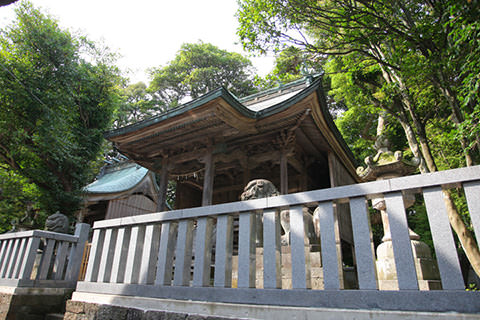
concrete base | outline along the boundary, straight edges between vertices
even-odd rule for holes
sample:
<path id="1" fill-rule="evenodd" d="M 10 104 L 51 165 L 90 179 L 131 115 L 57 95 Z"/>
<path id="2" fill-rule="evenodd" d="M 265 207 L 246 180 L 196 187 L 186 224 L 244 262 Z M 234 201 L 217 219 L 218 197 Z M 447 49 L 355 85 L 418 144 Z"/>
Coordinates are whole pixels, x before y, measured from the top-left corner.
<path id="1" fill-rule="evenodd" d="M 306 267 L 309 272 L 307 272 L 307 283 L 311 289 L 324 290 L 323 271 L 320 251 L 312 251 L 309 247 L 305 247 L 305 255 L 307 259 Z M 289 246 L 281 246 L 281 259 L 282 289 L 292 289 L 292 275 L 291 254 L 291 250 Z M 355 270 L 352 268 L 344 268 L 343 272 L 339 272 L 339 279 L 341 288 L 348 289 L 354 289 L 358 287 L 356 277 Z M 263 288 L 263 248 L 256 248 L 256 282 L 255 287 L 259 289 Z M 238 278 L 238 256 L 232 256 L 232 287 L 236 289 Z"/>
<path id="2" fill-rule="evenodd" d="M 0 287 L 0 320 L 8 319 L 9 320 L 44 320 L 47 313 L 64 312 L 65 301 L 70 298 L 73 289 L 45 288 Z"/>
<path id="3" fill-rule="evenodd" d="M 311 285 L 310 288 L 323 290 L 323 272 L 320 252 L 311 252 L 307 246 L 305 249 L 305 254 L 307 258 L 307 263 L 306 268 L 310 271 L 307 275 L 307 283 Z M 290 246 L 281 246 L 281 264 L 282 284 L 281 288 L 286 289 L 292 289 L 292 276 L 291 255 Z M 263 248 L 256 248 L 256 278 L 256 283 L 255 287 L 260 289 L 263 288 Z M 232 287 L 237 287 L 238 273 L 238 256 L 232 256 Z M 342 282 L 342 273 L 339 274 Z"/>
<path id="4" fill-rule="evenodd" d="M 338 309 L 295 307 L 265 306 L 245 304 L 235 304 L 148 298 L 74 292 L 72 300 L 67 302 L 65 320 L 91 320 L 114 319 L 119 320 L 134 319 L 143 320 L 160 319 L 171 320 L 175 319 L 192 320 L 237 319 L 268 319 L 285 320 L 295 319 L 312 320 L 316 319 L 329 320 L 342 320 L 353 319 L 357 320 L 378 319 L 399 320 L 412 319 L 441 320 L 467 320 L 480 319 L 480 315 L 476 314 L 417 312 L 366 310 Z"/>
<path id="5" fill-rule="evenodd" d="M 437 280 L 418 280 L 419 291 L 420 290 L 442 290 L 442 288 L 441 281 Z M 379 290 L 399 290 L 398 287 L 398 281 L 396 280 L 379 280 L 378 282 Z"/>

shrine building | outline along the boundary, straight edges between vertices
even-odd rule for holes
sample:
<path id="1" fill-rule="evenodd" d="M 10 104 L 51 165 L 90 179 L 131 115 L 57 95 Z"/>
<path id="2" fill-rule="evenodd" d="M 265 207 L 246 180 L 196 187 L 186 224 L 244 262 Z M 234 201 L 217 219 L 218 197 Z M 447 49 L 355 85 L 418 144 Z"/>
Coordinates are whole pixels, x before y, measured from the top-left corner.
<path id="1" fill-rule="evenodd" d="M 334 123 L 329 111 L 320 77 L 308 77 L 243 98 L 237 98 L 226 89 L 221 87 L 187 103 L 154 117 L 107 133 L 106 138 L 111 141 L 116 149 L 135 162 L 160 176 L 156 211 L 165 211 L 168 181 L 176 181 L 175 209 L 187 208 L 239 201 L 245 186 L 253 179 L 265 179 L 271 181 L 282 194 L 327 188 L 351 184 L 359 182 L 353 156 Z M 348 206 L 336 204 L 342 242 L 353 243 L 350 217 Z"/>
<path id="2" fill-rule="evenodd" d="M 284 194 L 357 183 L 354 158 L 335 125 L 329 112 L 320 78 L 306 77 L 306 78 L 243 98 L 237 98 L 223 87 L 210 92 L 179 107 L 154 117 L 107 133 L 106 137 L 120 152 L 144 167 L 160 175 L 158 206 L 158 211 L 164 211 L 168 179 L 176 181 L 176 209 L 238 201 L 243 189 L 249 181 L 260 178 L 269 180 Z"/>

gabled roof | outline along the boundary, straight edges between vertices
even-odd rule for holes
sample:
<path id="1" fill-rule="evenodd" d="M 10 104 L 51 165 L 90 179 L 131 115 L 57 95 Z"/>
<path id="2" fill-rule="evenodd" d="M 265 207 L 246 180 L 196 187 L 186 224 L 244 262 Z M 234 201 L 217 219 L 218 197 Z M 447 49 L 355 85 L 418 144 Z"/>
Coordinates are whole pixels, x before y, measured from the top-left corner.
<path id="1" fill-rule="evenodd" d="M 114 143 L 117 149 L 131 159 L 154 171 L 159 171 L 162 157 L 168 156 L 170 160 L 179 159 L 186 163 L 202 153 L 207 146 L 209 140 L 215 140 L 215 148 L 219 153 L 230 154 L 242 146 L 259 143 L 260 137 L 265 141 L 272 141 L 273 135 L 277 136 L 280 132 L 299 129 L 303 146 L 313 153 L 332 151 L 345 166 L 352 176 L 356 178 L 354 157 L 334 124 L 328 109 L 320 78 L 307 77 L 297 81 L 247 97 L 239 99 L 226 89 L 221 87 L 183 105 L 152 118 L 105 133 L 105 137 Z M 194 166 L 191 162 L 187 170 L 195 170 Z"/>
<path id="2" fill-rule="evenodd" d="M 253 111 L 257 112 L 268 108 L 278 104 L 298 94 L 309 85 L 313 81 L 313 77 L 307 77 L 291 82 L 287 84 L 279 84 L 277 87 L 262 91 L 255 94 L 238 99 L 244 106 Z"/>
<path id="3" fill-rule="evenodd" d="M 156 124 L 171 118 L 173 118 L 189 112 L 219 98 L 223 99 L 233 108 L 244 116 L 251 119 L 259 119 L 281 110 L 294 103 L 303 96 L 307 95 L 311 91 L 315 89 L 315 85 L 308 86 L 312 81 L 312 77 L 302 79 L 271 89 L 260 92 L 240 99 L 236 97 L 225 88 L 220 87 L 198 98 L 184 104 L 178 107 L 167 111 L 157 116 L 120 128 L 106 132 L 105 137 L 112 140 L 116 137 L 136 131 Z M 322 78 L 317 78 L 316 83 L 320 84 Z"/>
<path id="4" fill-rule="evenodd" d="M 125 164 L 121 164 L 111 167 L 106 168 L 104 173 L 95 181 L 84 187 L 84 191 L 88 194 L 99 194 L 118 193 L 130 190 L 142 182 L 148 173 L 148 169 L 134 163 L 129 163 Z"/>

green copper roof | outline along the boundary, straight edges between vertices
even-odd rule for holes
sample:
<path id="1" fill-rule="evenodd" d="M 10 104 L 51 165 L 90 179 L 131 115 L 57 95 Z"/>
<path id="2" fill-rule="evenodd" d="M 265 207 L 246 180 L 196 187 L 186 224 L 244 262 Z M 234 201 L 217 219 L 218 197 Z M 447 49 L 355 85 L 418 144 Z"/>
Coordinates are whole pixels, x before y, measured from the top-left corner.
<path id="1" fill-rule="evenodd" d="M 221 87 L 208 93 L 177 108 L 169 110 L 157 116 L 120 128 L 104 133 L 105 138 L 114 141 L 115 138 L 125 134 L 129 134 L 183 114 L 186 114 L 194 109 L 218 98 L 222 98 L 225 101 L 234 109 L 244 116 L 251 119 L 262 119 L 278 113 L 294 105 L 315 92 L 317 93 L 318 101 L 327 126 L 340 145 L 353 165 L 355 162 L 352 152 L 348 147 L 333 121 L 329 112 L 322 86 L 322 76 L 308 76 L 302 79 L 246 97 L 240 99 L 231 94 L 226 88 Z M 269 99 L 252 103 L 255 99 L 270 95 Z M 280 96 L 271 96 L 276 92 L 285 92 Z M 297 87 L 304 83 L 303 88 Z"/>
<path id="2" fill-rule="evenodd" d="M 148 172 L 148 169 L 135 164 L 130 164 L 126 165 L 120 165 L 117 167 L 111 168 L 107 168 L 105 173 L 95 181 L 83 188 L 86 193 L 116 193 L 125 191 L 131 189 L 141 182 Z"/>
<path id="3" fill-rule="evenodd" d="M 144 128 L 174 117 L 192 110 L 208 102 L 220 97 L 229 103 L 229 105 L 245 116 L 252 119 L 258 119 L 275 113 L 285 109 L 315 90 L 320 86 L 321 78 L 317 78 L 307 77 L 279 87 L 266 90 L 250 96 L 239 99 L 232 94 L 225 87 L 220 87 L 215 90 L 211 91 L 200 97 L 184 104 L 176 108 L 167 111 L 154 117 L 120 128 L 106 132 L 104 135 L 107 139 Z M 286 95 L 281 99 L 269 104 L 264 105 L 256 108 L 249 107 L 243 104 L 247 101 L 259 96 L 283 90 L 301 83 L 310 83 L 312 79 L 316 79 L 313 83 L 302 90 L 297 91 L 295 95 Z"/>

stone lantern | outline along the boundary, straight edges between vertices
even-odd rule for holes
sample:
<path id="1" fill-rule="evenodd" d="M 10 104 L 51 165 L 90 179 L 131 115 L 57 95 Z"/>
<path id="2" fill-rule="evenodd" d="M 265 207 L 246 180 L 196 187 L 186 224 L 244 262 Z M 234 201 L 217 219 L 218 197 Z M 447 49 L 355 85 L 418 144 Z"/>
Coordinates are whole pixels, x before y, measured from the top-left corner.
<path id="1" fill-rule="evenodd" d="M 403 153 L 400 151 L 393 152 L 389 150 L 389 141 L 384 135 L 378 135 L 374 148 L 378 151 L 374 157 L 370 156 L 365 159 L 366 168 L 361 167 L 357 168 L 357 173 L 363 181 L 372 181 L 389 179 L 408 175 L 414 172 L 420 163 L 418 157 L 410 161 L 403 158 Z M 380 211 L 381 215 L 384 232 L 382 242 L 377 248 L 377 260 L 376 264 L 378 281 L 380 290 L 398 290 L 398 284 L 391 236 L 386 205 L 383 196 L 372 199 L 373 208 Z M 441 289 L 440 278 L 438 268 L 436 262 L 431 255 L 430 248 L 424 242 L 420 241 L 420 236 L 409 229 L 410 238 L 413 252 L 419 285 L 420 290 Z M 415 201 L 415 194 L 411 192 L 406 192 L 402 195 L 405 208 L 411 207 Z"/>

